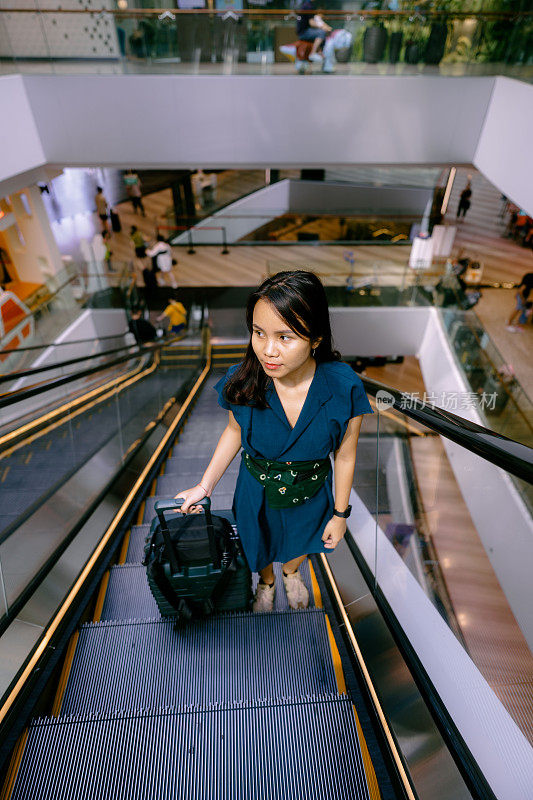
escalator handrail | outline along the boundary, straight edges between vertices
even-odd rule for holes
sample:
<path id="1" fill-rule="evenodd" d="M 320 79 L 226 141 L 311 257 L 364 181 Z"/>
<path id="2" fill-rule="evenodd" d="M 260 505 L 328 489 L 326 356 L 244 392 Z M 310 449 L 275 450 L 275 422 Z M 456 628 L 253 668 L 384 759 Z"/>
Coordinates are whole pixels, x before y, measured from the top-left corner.
<path id="1" fill-rule="evenodd" d="M 39 373 L 61 368 L 86 361 L 121 352 L 135 348 L 139 349 L 138 343 L 129 345 L 125 345 L 121 347 L 71 359 L 66 360 L 52 364 L 45 365 L 16 372 L 0 375 L 0 383 L 16 380 L 38 374 Z"/>
<path id="2" fill-rule="evenodd" d="M 414 398 L 408 394 L 369 378 L 361 377 L 365 390 L 374 398 L 380 390 L 388 393 L 393 399 L 391 406 L 400 413 L 409 417 L 435 432 L 444 436 L 519 478 L 533 484 L 533 449 L 524 444 L 508 438 L 499 433 L 450 412 Z M 408 407 L 402 407 L 401 403 L 407 395 L 409 402 Z"/>
<path id="3" fill-rule="evenodd" d="M 0 408 L 4 408 L 39 394 L 52 390 L 68 383 L 109 369 L 109 368 L 146 354 L 157 352 L 182 337 L 172 337 L 174 338 L 148 346 L 140 347 L 136 352 L 113 360 L 101 365 L 83 370 L 80 370 L 69 375 L 36 387 L 22 390 L 18 392 L 10 394 L 0 398 Z"/>
<path id="4" fill-rule="evenodd" d="M 94 343 L 95 341 L 94 337 L 89 338 L 59 342 L 44 343 L 39 345 L 31 345 L 10 349 L 1 349 L 2 356 L 14 353 L 18 353 L 35 350 L 45 350 L 51 347 L 62 347 L 75 344 Z M 122 338 L 127 334 L 131 332 L 127 329 L 122 332 L 115 334 L 103 336 L 98 336 L 98 341 L 102 341 L 112 339 Z"/>

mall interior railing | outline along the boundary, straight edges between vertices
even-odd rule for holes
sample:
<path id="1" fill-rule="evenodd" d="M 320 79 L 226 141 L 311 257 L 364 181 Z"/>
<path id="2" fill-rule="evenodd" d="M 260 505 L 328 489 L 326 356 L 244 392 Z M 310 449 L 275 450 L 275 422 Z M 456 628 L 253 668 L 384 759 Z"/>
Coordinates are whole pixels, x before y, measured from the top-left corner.
<path id="1" fill-rule="evenodd" d="M 233 5 L 214 9 L 210 0 L 206 9 L 132 9 L 123 0 L 118 9 L 104 8 L 90 12 L 85 9 L 22 8 L 6 3 L 0 14 L 0 54 L 4 71 L 37 70 L 36 59 L 41 60 L 42 70 L 62 72 L 81 68 L 68 60 L 91 59 L 93 71 L 137 71 L 190 73 L 215 71 L 249 73 L 291 72 L 290 60 L 279 48 L 296 40 L 296 23 L 299 17 L 312 14 L 292 8 L 239 8 Z M 508 74 L 531 80 L 531 45 L 533 14 L 527 0 L 520 0 L 510 13 L 507 3 L 491 3 L 490 10 L 457 9 L 457 4 L 441 3 L 438 9 L 426 9 L 411 0 L 398 11 L 361 9 L 359 3 L 344 3 L 342 8 L 325 11 L 324 18 L 333 29 L 346 31 L 337 43 L 344 45 L 335 52 L 339 72 L 384 70 L 388 73 L 411 74 L 427 71 L 450 75 Z"/>

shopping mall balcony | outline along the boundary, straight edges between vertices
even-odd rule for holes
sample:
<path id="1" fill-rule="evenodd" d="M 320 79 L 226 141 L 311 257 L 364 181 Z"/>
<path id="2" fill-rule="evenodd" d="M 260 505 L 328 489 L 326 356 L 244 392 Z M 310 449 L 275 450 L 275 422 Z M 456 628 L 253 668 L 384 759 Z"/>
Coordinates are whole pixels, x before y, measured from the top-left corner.
<path id="1" fill-rule="evenodd" d="M 456 4 L 335 3 L 321 12 L 333 35 L 321 62 L 296 44 L 298 19 L 319 12 L 242 3 L 161 9 L 133 8 L 130 0 L 38 5 L 12 0 L 0 10 L 0 102 L 4 110 L 0 154 L 0 780 L 1 800 L 140 800 L 146 798 L 317 798 L 345 800 L 528 800 L 533 797 L 533 365 L 533 321 L 527 290 L 533 270 L 533 15 L 527 3 Z M 290 609 L 282 588 L 281 564 L 274 564 L 278 587 L 273 613 L 219 607 L 180 626 L 154 599 L 144 566 L 158 503 L 199 482 L 228 420 L 212 388 L 230 366 L 242 360 L 251 338 L 243 315 L 249 293 L 266 278 L 294 268 L 314 271 L 325 285 L 335 346 L 362 381 L 374 413 L 362 418 L 346 535 L 332 552 L 308 554 L 300 569 L 310 597 L 308 609 Z M 228 468 L 211 496 L 213 513 L 230 521 L 234 540 L 241 531 L 232 506 L 241 455 Z M 187 312 L 183 331 L 156 331 L 175 292 Z M 159 241 L 173 258 L 164 276 L 149 254 Z M 96 210 L 97 185 L 103 189 L 105 213 Z M 148 342 L 140 335 L 139 317 L 154 334 Z"/>

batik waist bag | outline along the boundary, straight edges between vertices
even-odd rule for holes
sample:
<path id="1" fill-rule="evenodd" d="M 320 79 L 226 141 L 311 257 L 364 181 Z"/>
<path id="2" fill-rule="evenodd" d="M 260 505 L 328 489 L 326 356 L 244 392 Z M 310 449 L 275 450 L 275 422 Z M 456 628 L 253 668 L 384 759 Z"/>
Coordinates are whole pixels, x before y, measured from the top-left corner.
<path id="1" fill-rule="evenodd" d="M 243 463 L 254 478 L 264 486 L 267 503 L 270 507 L 279 509 L 290 508 L 300 505 L 315 495 L 324 484 L 332 466 L 329 458 L 312 461 L 281 462 L 268 459 L 255 458 L 243 450 Z"/>
<path id="2" fill-rule="evenodd" d="M 249 610 L 252 594 L 252 576 L 244 555 L 240 541 L 231 524 L 226 518 L 211 514 L 209 497 L 197 504 L 203 506 L 203 513 L 195 514 L 167 513 L 181 508 L 184 499 L 174 499 L 155 502 L 156 517 L 152 521 L 149 535 L 146 540 L 143 563 L 146 567 L 148 583 L 162 616 L 175 618 L 178 623 L 184 623 L 196 617 L 206 616 L 214 611 Z"/>

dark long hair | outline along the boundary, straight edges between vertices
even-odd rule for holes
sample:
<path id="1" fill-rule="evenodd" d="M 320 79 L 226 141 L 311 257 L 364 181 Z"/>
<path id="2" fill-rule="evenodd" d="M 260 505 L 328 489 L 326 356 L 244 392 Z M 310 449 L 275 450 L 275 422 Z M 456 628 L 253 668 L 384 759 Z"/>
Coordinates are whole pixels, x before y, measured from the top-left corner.
<path id="1" fill-rule="evenodd" d="M 268 301 L 291 329 L 298 335 L 311 341 L 321 340 L 315 351 L 315 359 L 317 363 L 340 360 L 341 356 L 333 347 L 328 305 L 324 288 L 320 280 L 313 272 L 295 270 L 280 272 L 264 281 L 249 297 L 246 310 L 246 320 L 250 338 L 244 360 L 228 381 L 225 388 L 225 395 L 228 402 L 238 405 L 252 405 L 262 409 L 267 406 L 265 392 L 272 379 L 266 375 L 253 349 L 251 341 L 252 333 L 253 314 L 256 303 L 261 299 Z"/>

